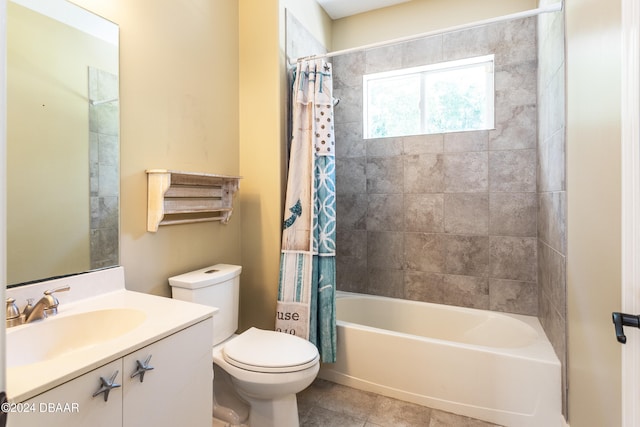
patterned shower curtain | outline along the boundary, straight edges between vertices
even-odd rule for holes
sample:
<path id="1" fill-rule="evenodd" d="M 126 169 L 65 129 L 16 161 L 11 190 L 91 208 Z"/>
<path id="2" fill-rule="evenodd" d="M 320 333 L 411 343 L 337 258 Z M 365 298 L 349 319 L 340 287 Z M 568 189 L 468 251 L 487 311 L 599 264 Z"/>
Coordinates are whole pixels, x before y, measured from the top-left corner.
<path id="1" fill-rule="evenodd" d="M 336 356 L 335 295 L 335 239 L 336 217 L 335 176 L 335 144 L 333 120 L 332 76 L 331 65 L 322 59 L 298 62 L 292 93 L 292 135 L 283 227 L 279 285 L 276 319 L 276 330 L 306 338 L 317 346 L 323 362 L 334 363 Z"/>

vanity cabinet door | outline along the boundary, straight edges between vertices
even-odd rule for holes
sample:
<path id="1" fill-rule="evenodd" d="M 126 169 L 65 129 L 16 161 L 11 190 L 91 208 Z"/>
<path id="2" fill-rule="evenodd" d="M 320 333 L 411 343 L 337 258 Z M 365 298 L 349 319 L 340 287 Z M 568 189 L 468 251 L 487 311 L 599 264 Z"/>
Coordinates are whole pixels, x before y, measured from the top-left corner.
<path id="1" fill-rule="evenodd" d="M 8 415 L 7 427 L 32 427 L 36 426 L 57 427 L 83 426 L 100 427 L 113 427 L 122 425 L 122 387 L 117 387 L 110 390 L 106 402 L 103 393 L 92 397 L 102 386 L 101 377 L 109 382 L 113 379 L 113 383 L 122 384 L 122 359 L 115 361 L 103 366 L 21 403 L 16 405 Z"/>
<path id="2" fill-rule="evenodd" d="M 210 318 L 141 349 L 124 357 L 123 362 L 123 427 L 138 427 L 143 426 L 166 427 L 184 426 L 197 427 L 210 427 L 212 420 L 212 336 L 213 322 Z"/>

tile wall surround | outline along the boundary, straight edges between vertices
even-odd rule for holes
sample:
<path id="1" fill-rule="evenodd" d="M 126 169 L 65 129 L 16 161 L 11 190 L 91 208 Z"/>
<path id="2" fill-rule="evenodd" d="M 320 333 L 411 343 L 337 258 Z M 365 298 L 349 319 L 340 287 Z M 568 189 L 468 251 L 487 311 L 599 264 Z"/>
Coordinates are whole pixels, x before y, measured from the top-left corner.
<path id="1" fill-rule="evenodd" d="M 341 100 L 335 110 L 337 149 L 336 169 L 337 193 L 337 268 L 338 288 L 343 290 L 538 316 L 538 199 L 536 182 L 537 170 L 537 79 L 536 18 L 526 18 L 437 35 L 399 44 L 334 57 L 334 95 Z M 495 53 L 495 129 L 491 130 L 363 140 L 362 135 L 362 74 L 485 55 Z"/>
<path id="2" fill-rule="evenodd" d="M 336 109 L 338 242 L 337 267 L 338 289 L 501 311 L 537 315 L 562 364 L 563 412 L 567 416 L 566 347 L 566 222 L 564 72 L 564 16 L 561 12 L 429 37 L 389 47 L 385 47 L 333 57 L 335 96 L 341 99 Z M 440 62 L 495 53 L 496 130 L 363 140 L 361 74 Z M 291 64 L 298 57 L 326 51 L 291 14 L 287 14 L 287 55 Z M 554 0 L 540 0 L 542 6 Z"/>
<path id="3" fill-rule="evenodd" d="M 567 352 L 566 289 L 566 259 L 567 247 L 565 163 L 565 71 L 564 44 L 564 14 L 559 12 L 540 15 L 538 19 L 539 32 L 538 47 L 538 85 L 539 89 L 538 102 L 538 169 L 537 173 L 538 221 L 538 285 L 539 319 L 556 352 L 562 365 L 563 401 L 563 413 L 567 417 Z"/>
<path id="4" fill-rule="evenodd" d="M 96 269 L 119 264 L 119 153 L 119 101 L 93 105 L 89 105 L 89 134 L 90 210 L 91 214 L 90 227 L 90 269 Z M 117 99 L 119 95 L 118 76 L 89 66 L 89 98 L 98 101 Z"/>

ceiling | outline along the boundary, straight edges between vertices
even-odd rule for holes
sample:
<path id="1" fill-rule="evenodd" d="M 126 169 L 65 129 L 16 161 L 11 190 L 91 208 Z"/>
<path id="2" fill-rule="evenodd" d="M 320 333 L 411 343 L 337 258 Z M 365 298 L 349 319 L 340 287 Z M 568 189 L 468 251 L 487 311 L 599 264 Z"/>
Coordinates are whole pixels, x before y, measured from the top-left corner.
<path id="1" fill-rule="evenodd" d="M 389 6 L 409 1 L 411 0 L 316 0 L 332 19 L 337 19 Z"/>

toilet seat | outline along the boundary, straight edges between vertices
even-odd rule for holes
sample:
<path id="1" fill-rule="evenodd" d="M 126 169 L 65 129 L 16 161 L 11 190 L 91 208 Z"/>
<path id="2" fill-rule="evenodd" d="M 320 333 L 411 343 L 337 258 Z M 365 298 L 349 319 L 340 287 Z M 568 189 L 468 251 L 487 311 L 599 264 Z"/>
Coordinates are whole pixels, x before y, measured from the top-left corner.
<path id="1" fill-rule="evenodd" d="M 300 371 L 311 367 L 318 362 L 319 356 L 317 348 L 310 342 L 294 336 L 279 332 L 251 328 L 228 342 L 222 349 L 222 356 L 228 363 L 239 368 L 255 372 L 272 373 L 282 373 Z"/>

